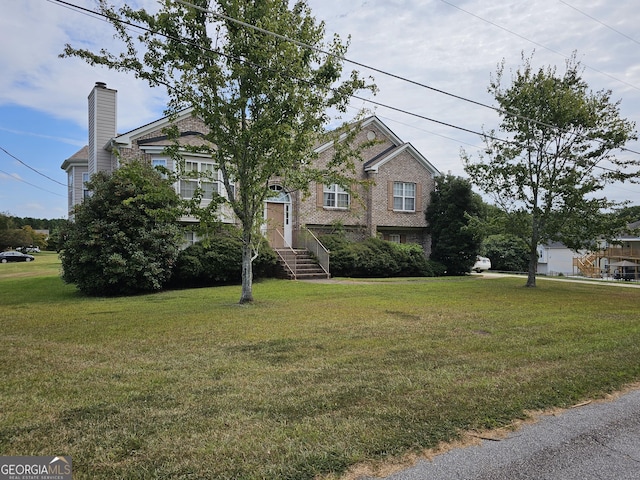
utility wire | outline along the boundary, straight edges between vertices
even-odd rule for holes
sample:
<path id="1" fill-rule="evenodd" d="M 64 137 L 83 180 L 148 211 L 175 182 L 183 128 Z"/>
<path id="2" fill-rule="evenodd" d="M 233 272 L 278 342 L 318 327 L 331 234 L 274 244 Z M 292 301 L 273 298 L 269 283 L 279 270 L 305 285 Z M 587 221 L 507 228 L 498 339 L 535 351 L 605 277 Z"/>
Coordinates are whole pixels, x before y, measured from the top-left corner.
<path id="1" fill-rule="evenodd" d="M 446 0 L 439 0 L 442 2 L 467 14 L 509 33 L 540 47 L 566 58 L 570 58 L 568 55 L 550 48 L 546 46 L 521 35 L 496 23 L 479 16 L 452 3 Z M 640 87 L 615 77 L 605 72 L 585 64 L 584 66 L 594 71 L 633 88 L 640 91 Z"/>
<path id="2" fill-rule="evenodd" d="M 121 23 L 140 30 L 187 44 L 199 49 L 225 57 L 229 59 L 262 68 L 262 67 L 244 59 L 237 58 L 214 49 L 206 48 L 187 39 L 171 36 L 128 21 L 113 17 L 61 0 L 47 0 L 49 1 L 64 5 L 115 20 Z M 400 112 L 404 114 L 419 118 L 483 137 L 490 138 L 497 141 L 509 143 L 510 141 L 495 137 L 487 136 L 486 134 L 431 118 L 369 99 L 355 95 L 351 95 L 352 98 Z M 289 41 L 306 48 L 310 48 L 314 50 L 369 69 L 366 65 L 354 62 L 298 41 L 243 22 L 220 14 L 214 14 L 221 16 L 222 18 L 237 22 L 244 26 L 254 28 L 261 32 L 284 40 Z M 448 95 L 496 110 L 496 108 L 442 91 L 444 93 Z M 173 0 L 179 3 L 199 9 L 213 14 L 210 10 L 205 9 L 180 0 Z M 388 74 L 400 79 L 403 77 L 392 74 Z M 416 82 L 408 81 L 420 85 Z M 433 88 L 425 86 L 427 88 Z"/>
<path id="3" fill-rule="evenodd" d="M 283 40 L 293 43 L 304 48 L 310 49 L 318 53 L 330 56 L 337 59 L 372 71 L 393 78 L 460 100 L 499 112 L 500 108 L 454 94 L 390 72 L 341 56 L 333 54 L 314 46 L 268 30 L 208 9 L 195 5 L 184 0 L 174 0 L 175 2 L 213 15 L 214 16 L 274 37 Z"/>
<path id="4" fill-rule="evenodd" d="M 592 16 L 570 4 L 562 0 L 559 0 L 559 2 L 569 7 L 587 17 L 602 25 L 620 35 L 640 45 L 640 41 L 639 41 L 620 31 L 611 26 Z"/>
<path id="5" fill-rule="evenodd" d="M 10 178 L 14 180 L 19 181 L 26 184 L 38 189 L 54 195 L 63 197 L 66 196 L 59 193 L 50 191 L 43 188 L 34 184 L 28 182 L 16 176 L 2 170 L 0 170 L 0 173 L 7 175 Z"/>
<path id="6" fill-rule="evenodd" d="M 16 160 L 21 164 L 25 166 L 36 173 L 48 179 L 49 180 L 54 182 L 65 187 L 67 186 L 67 185 L 56 180 L 42 173 L 36 169 L 32 167 L 14 155 L 9 152 L 4 148 L 0 146 L 0 150 L 1 150 L 7 155 Z"/>
<path id="7" fill-rule="evenodd" d="M 195 5 L 185 0 L 174 0 L 175 2 L 201 11 L 222 19 L 286 41 L 291 42 L 297 45 L 335 58 L 342 61 L 418 86 L 479 106 L 493 110 L 501 114 L 510 115 L 552 129 L 557 129 L 553 125 L 493 106 L 438 89 L 393 73 L 340 56 L 331 53 L 316 47 L 268 30 L 200 6 Z M 450 124 L 412 113 L 371 100 L 353 96 L 353 97 L 373 104 L 383 106 L 407 114 L 453 128 L 483 136 L 502 142 L 508 142 L 507 140 L 503 140 Z M 440 0 L 443 2 L 519 37 L 567 58 L 567 56 L 528 39 L 499 25 L 484 19 L 445 0 Z M 594 70 L 639 90 L 639 88 L 594 68 L 588 67 Z M 619 149 L 640 155 L 640 152 L 622 147 Z"/>
<path id="8" fill-rule="evenodd" d="M 491 109 L 499 113 L 511 115 L 551 129 L 558 129 L 555 126 L 533 119 L 507 111 L 428 86 L 405 78 L 331 53 L 319 48 L 236 19 L 190 3 L 183 0 L 174 0 L 175 2 L 213 15 L 223 19 L 260 32 L 295 44 L 355 65 L 381 73 L 462 100 Z M 242 59 L 234 57 L 219 51 L 204 47 L 184 38 L 167 35 L 143 26 L 98 12 L 85 8 L 63 0 L 47 0 L 53 2 L 114 20 L 134 28 L 190 45 L 196 48 L 220 55 L 232 60 L 245 63 L 262 69 L 262 67 Z M 435 123 L 493 140 L 505 143 L 513 143 L 513 141 L 503 139 L 428 117 L 358 96 L 354 95 L 350 97 L 366 102 Z M 640 155 L 640 152 L 624 148 L 619 149 Z"/>

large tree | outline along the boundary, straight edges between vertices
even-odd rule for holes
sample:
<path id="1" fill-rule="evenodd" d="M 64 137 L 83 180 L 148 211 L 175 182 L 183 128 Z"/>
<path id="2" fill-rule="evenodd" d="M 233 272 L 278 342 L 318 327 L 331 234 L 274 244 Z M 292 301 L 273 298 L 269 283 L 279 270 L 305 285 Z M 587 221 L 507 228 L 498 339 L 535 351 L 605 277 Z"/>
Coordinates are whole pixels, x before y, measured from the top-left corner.
<path id="1" fill-rule="evenodd" d="M 147 81 L 152 87 L 163 86 L 169 95 L 169 114 L 188 107 L 208 126 L 205 145 L 189 149 L 194 153 L 210 156 L 219 166 L 227 193 L 228 201 L 242 225 L 243 234 L 242 287 L 240 303 L 252 301 L 252 260 L 255 256 L 263 218 L 264 202 L 274 192 L 269 189 L 269 181 L 278 177 L 288 190 L 306 190 L 311 180 L 350 187 L 345 168 L 353 165 L 351 150 L 343 148 L 349 142 L 341 142 L 334 159 L 325 169 L 315 168 L 312 159 L 313 147 L 332 119 L 328 112 L 345 113 L 351 94 L 370 87 L 355 71 L 343 76 L 342 60 L 347 48 L 336 35 L 327 45 L 324 40 L 324 23 L 317 23 L 304 1 L 289 2 L 285 0 L 190 0 L 162 0 L 156 13 L 124 7 L 117 9 L 104 0 L 99 0 L 100 10 L 109 19 L 126 48 L 120 53 L 101 51 L 97 53 L 67 45 L 64 55 L 81 57 L 91 64 L 129 72 Z M 144 32 L 134 37 L 129 30 L 131 23 L 143 27 Z M 174 148 L 172 154 L 179 154 L 179 148 Z"/>
<path id="2" fill-rule="evenodd" d="M 480 248 L 482 238 L 475 229 L 470 226 L 471 219 L 480 215 L 483 209 L 483 204 L 481 198 L 473 192 L 469 180 L 451 175 L 437 176 L 435 189 L 431 194 L 431 201 L 425 212 L 425 216 L 428 223 L 428 231 L 431 236 L 431 259 L 444 265 L 448 275 L 462 275 L 470 272 Z"/>
<path id="3" fill-rule="evenodd" d="M 614 152 L 636 137 L 635 124 L 620 117 L 619 102 L 612 102 L 610 91 L 592 92 L 581 77 L 582 69 L 574 57 L 568 60 L 564 74 L 560 75 L 553 66 L 534 70 L 531 58 L 523 58 L 523 65 L 514 73 L 510 87 L 503 87 L 504 63 L 500 66 L 488 89 L 498 103 L 501 120 L 498 132 L 492 131 L 484 136 L 485 151 L 476 161 L 463 153 L 466 171 L 477 186 L 492 196 L 494 200 L 510 217 L 510 228 L 528 243 L 529 258 L 527 286 L 534 287 L 538 259 L 537 246 L 548 241 L 561 241 L 571 249 L 594 248 L 599 237 L 609 237 L 625 227 L 622 217 L 606 214 L 622 204 L 607 199 L 601 190 L 608 184 L 637 179 L 639 160 L 614 156 Z"/>

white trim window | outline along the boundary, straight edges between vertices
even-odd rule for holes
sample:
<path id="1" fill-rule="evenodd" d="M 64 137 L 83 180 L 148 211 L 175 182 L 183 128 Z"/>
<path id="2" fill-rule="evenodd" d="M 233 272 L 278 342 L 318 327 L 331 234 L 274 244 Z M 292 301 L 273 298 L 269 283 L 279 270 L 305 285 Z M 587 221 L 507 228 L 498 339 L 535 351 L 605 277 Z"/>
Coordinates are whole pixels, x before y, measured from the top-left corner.
<path id="1" fill-rule="evenodd" d="M 89 183 L 90 177 L 89 173 L 85 172 L 83 173 L 82 174 L 82 198 L 85 199 L 90 197 L 91 196 L 91 192 L 90 191 L 87 187 L 87 183 L 88 181 Z"/>
<path id="2" fill-rule="evenodd" d="M 416 183 L 400 182 L 394 182 L 393 187 L 393 211 L 416 212 Z"/>
<path id="3" fill-rule="evenodd" d="M 330 185 L 323 185 L 323 206 L 329 208 L 349 209 L 350 203 L 350 194 L 340 186 L 336 184 Z"/>
<path id="4" fill-rule="evenodd" d="M 163 178 L 167 178 L 167 174 L 166 173 L 163 169 L 167 169 L 167 159 L 155 158 L 151 160 L 151 164 L 152 168 L 159 170 Z"/>
<path id="5" fill-rule="evenodd" d="M 211 200 L 215 194 L 219 194 L 218 171 L 213 163 L 207 162 L 201 162 L 190 160 L 185 162 L 183 177 L 179 182 L 179 192 L 181 197 L 186 199 L 193 198 L 198 187 L 201 188 L 203 200 Z"/>

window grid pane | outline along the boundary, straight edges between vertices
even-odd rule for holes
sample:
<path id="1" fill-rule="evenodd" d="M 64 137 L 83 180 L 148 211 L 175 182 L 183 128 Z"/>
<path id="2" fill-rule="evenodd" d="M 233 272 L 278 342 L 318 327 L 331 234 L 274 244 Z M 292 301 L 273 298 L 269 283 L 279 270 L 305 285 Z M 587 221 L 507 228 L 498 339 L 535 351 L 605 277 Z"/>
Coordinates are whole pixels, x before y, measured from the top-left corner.
<path id="1" fill-rule="evenodd" d="M 183 198 L 193 198 L 197 185 L 197 181 L 189 180 L 180 180 L 180 193 Z"/>
<path id="2" fill-rule="evenodd" d="M 404 210 L 409 211 L 414 211 L 415 209 L 415 199 L 411 198 L 405 198 L 405 206 Z"/>
<path id="3" fill-rule="evenodd" d="M 335 205 L 335 193 L 327 192 L 325 192 L 324 195 L 323 205 L 327 207 L 334 207 Z"/>
<path id="4" fill-rule="evenodd" d="M 405 183 L 404 186 L 405 192 L 404 192 L 406 197 L 415 197 L 415 184 L 413 183 Z"/>
<path id="5" fill-rule="evenodd" d="M 323 185 L 323 206 L 331 208 L 348 208 L 350 201 L 350 196 L 345 189 L 336 184 L 330 185 Z"/>
<path id="6" fill-rule="evenodd" d="M 415 200 L 416 184 L 414 183 L 394 182 L 393 188 L 394 190 L 393 205 L 393 209 L 400 211 L 408 211 L 412 212 L 415 211 Z"/>
<path id="7" fill-rule="evenodd" d="M 209 200 L 213 199 L 214 193 L 218 193 L 217 183 L 211 182 L 203 182 L 202 181 L 201 186 L 203 193 L 203 199 L 207 199 Z"/>

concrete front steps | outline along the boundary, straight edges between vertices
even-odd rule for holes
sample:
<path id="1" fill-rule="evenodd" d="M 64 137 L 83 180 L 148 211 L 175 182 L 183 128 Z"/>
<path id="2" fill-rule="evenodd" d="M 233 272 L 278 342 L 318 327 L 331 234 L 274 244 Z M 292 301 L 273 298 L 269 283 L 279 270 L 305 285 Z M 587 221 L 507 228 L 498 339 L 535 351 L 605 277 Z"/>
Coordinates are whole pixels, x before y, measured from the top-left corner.
<path id="1" fill-rule="evenodd" d="M 331 277 L 326 273 L 316 260 L 307 250 L 281 249 L 276 249 L 281 278 L 287 278 L 293 280 L 303 280 L 326 279 Z"/>

